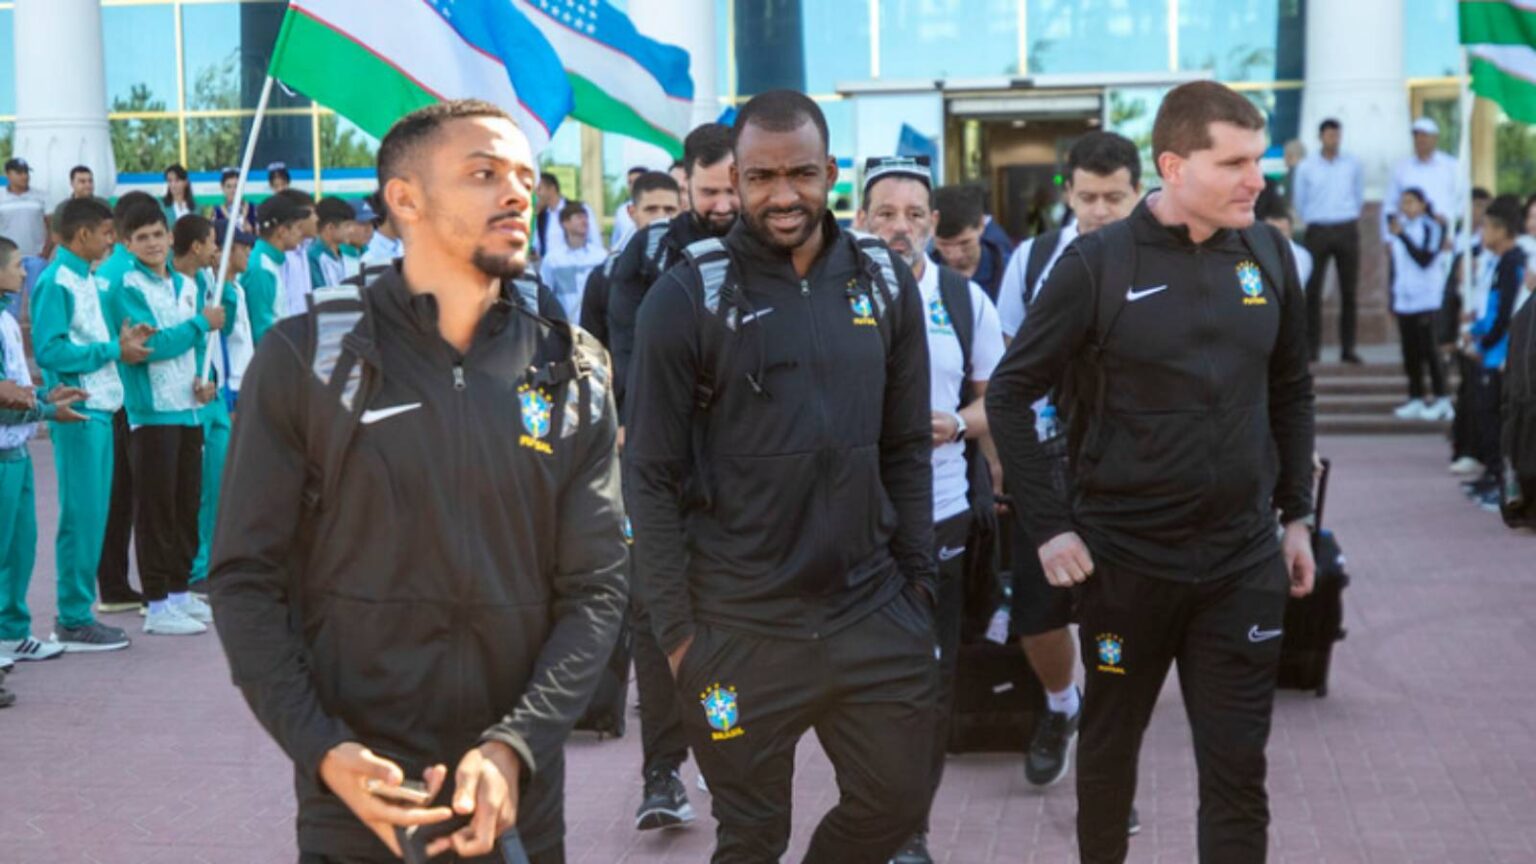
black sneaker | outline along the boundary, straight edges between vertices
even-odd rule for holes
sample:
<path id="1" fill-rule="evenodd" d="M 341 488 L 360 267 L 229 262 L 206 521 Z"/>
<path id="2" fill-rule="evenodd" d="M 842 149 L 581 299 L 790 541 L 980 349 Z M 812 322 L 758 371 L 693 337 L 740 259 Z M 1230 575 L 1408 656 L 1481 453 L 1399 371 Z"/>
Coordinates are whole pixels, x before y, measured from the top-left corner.
<path id="1" fill-rule="evenodd" d="M 1128 836 L 1137 836 L 1141 831 L 1141 825 L 1137 809 L 1133 806 L 1131 809 L 1127 829 Z"/>
<path id="2" fill-rule="evenodd" d="M 77 627 L 64 627 L 56 618 L 54 631 L 51 636 L 52 641 L 63 646 L 66 653 L 104 652 L 118 650 L 128 647 L 131 641 L 124 630 L 97 622 L 93 622 Z"/>
<path id="3" fill-rule="evenodd" d="M 641 831 L 683 826 L 694 821 L 695 815 L 678 772 L 674 769 L 659 769 L 646 773 L 642 803 L 636 813 L 636 829 Z"/>
<path id="4" fill-rule="evenodd" d="M 1025 770 L 1027 780 L 1035 786 L 1049 786 L 1061 780 L 1070 768 L 1070 748 L 1077 735 L 1081 714 L 1080 708 L 1078 713 L 1069 717 L 1065 713 L 1047 711 L 1038 723 L 1026 757 Z"/>
<path id="5" fill-rule="evenodd" d="M 926 835 L 922 833 L 917 833 L 889 860 L 889 864 L 933 864 L 933 860 L 926 846 Z"/>

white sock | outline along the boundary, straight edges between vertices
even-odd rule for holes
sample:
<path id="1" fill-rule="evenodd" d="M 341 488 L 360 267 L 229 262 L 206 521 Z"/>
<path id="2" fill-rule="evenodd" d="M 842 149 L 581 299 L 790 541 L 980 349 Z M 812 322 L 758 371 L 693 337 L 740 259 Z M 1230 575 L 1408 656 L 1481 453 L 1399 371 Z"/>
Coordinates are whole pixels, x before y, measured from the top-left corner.
<path id="1" fill-rule="evenodd" d="M 165 612 L 169 608 L 169 604 L 167 600 L 153 600 L 149 602 L 149 612 L 152 614 L 160 614 Z"/>
<path id="2" fill-rule="evenodd" d="M 173 607 L 179 608 L 187 605 L 190 599 L 190 592 L 180 592 L 178 593 L 169 593 L 167 599 L 169 604 Z"/>
<path id="3" fill-rule="evenodd" d="M 1062 713 L 1070 717 L 1075 716 L 1080 709 L 1080 696 L 1075 684 L 1058 693 L 1047 693 L 1048 709 L 1054 713 Z"/>

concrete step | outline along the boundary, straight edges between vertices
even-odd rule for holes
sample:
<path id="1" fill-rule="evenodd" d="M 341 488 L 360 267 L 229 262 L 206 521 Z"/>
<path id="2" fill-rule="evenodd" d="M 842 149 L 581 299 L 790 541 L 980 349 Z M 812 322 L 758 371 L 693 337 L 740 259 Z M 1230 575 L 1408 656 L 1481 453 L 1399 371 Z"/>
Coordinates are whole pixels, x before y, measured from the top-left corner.
<path id="1" fill-rule="evenodd" d="M 1405 395 L 1394 393 L 1319 393 L 1316 398 L 1316 412 L 1319 417 L 1334 415 L 1369 415 L 1388 416 L 1405 401 Z"/>
<path id="2" fill-rule="evenodd" d="M 1314 390 L 1319 395 L 1395 395 L 1404 400 L 1407 394 L 1407 382 L 1403 376 L 1369 375 L 1359 375 L 1345 376 L 1322 376 L 1314 377 Z"/>
<path id="3" fill-rule="evenodd" d="M 1362 364 L 1345 364 L 1334 362 L 1322 362 L 1312 364 L 1311 369 L 1315 379 L 1325 378 L 1402 377 L 1404 373 L 1401 364 L 1370 362 Z"/>
<path id="4" fill-rule="evenodd" d="M 1415 421 L 1401 420 L 1389 415 L 1367 415 L 1319 414 L 1316 421 L 1316 435 L 1431 435 L 1444 436 L 1450 428 L 1449 422 Z"/>

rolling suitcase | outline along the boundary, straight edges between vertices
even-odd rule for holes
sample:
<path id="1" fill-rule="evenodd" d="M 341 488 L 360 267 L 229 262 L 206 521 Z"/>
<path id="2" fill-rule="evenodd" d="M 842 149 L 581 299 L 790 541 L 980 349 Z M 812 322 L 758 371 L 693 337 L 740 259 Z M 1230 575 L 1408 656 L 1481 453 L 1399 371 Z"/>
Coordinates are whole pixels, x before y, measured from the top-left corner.
<path id="1" fill-rule="evenodd" d="M 1327 695 L 1329 670 L 1334 643 L 1345 638 L 1346 632 L 1342 625 L 1342 593 L 1349 583 L 1349 577 L 1345 571 L 1345 558 L 1335 536 L 1322 527 L 1325 500 L 1331 469 L 1331 461 L 1325 459 L 1317 493 L 1316 520 L 1312 542 L 1317 567 L 1314 589 L 1306 598 L 1290 598 L 1285 612 L 1281 654 L 1278 676 L 1278 686 L 1285 689 L 1312 690 L 1320 698 Z"/>

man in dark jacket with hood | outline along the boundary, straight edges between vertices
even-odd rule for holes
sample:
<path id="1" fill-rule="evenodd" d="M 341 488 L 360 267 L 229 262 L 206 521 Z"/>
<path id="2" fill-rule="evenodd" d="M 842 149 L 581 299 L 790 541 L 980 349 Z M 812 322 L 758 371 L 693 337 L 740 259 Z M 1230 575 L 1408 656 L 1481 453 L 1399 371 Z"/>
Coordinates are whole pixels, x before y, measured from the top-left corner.
<path id="1" fill-rule="evenodd" d="M 615 454 L 616 423 L 602 350 L 584 333 L 537 316 L 518 303 L 511 281 L 522 273 L 528 243 L 534 164 L 527 140 L 504 110 L 484 102 L 443 102 L 402 118 L 381 143 L 378 159 L 382 193 L 405 241 L 405 257 L 348 299 L 321 299 L 311 313 L 280 322 L 261 345 L 245 378 L 213 554 L 212 601 L 233 676 L 261 723 L 295 763 L 301 862 L 383 861 L 399 855 L 402 828 L 424 826 L 427 853 L 481 862 L 515 825 L 534 864 L 563 862 L 563 743 L 592 694 L 613 647 L 625 606 L 623 519 Z M 426 804 L 402 803 L 400 783 L 421 777 Z"/>

